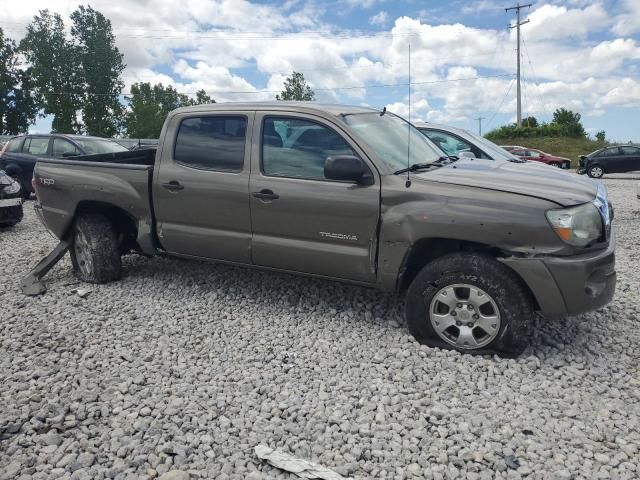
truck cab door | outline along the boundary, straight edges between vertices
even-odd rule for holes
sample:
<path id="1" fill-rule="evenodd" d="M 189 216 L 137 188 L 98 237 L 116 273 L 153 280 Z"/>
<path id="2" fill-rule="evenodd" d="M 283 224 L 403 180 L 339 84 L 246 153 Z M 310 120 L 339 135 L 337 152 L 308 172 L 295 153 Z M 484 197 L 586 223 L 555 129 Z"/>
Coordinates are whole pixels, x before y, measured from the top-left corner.
<path id="1" fill-rule="evenodd" d="M 214 110 L 216 111 L 178 113 L 169 118 L 162 136 L 164 140 L 158 151 L 159 164 L 154 172 L 153 195 L 158 237 L 161 245 L 167 252 L 178 255 L 206 258 L 241 263 L 250 263 L 251 226 L 249 204 L 250 150 L 247 133 L 251 131 L 254 112 Z"/>
<path id="2" fill-rule="evenodd" d="M 250 198 L 253 236 L 251 249 L 253 263 L 260 266 L 368 283 L 376 282 L 376 264 L 377 230 L 380 212 L 380 180 L 375 169 L 356 145 L 339 126 L 320 117 L 299 113 L 257 114 L 250 186 Z M 325 178 L 324 167 L 327 156 L 354 155 L 364 160 L 374 179 L 374 185 L 360 185 L 350 182 L 336 181 Z"/>

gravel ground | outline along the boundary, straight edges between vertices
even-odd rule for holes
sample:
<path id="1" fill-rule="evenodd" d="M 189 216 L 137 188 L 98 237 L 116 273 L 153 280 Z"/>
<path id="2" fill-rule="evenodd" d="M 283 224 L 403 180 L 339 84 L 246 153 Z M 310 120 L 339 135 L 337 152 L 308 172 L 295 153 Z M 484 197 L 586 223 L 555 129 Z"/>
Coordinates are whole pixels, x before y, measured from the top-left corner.
<path id="1" fill-rule="evenodd" d="M 71 274 L 67 258 L 48 275 L 48 294 L 30 299 L 17 291 L 19 278 L 55 244 L 27 206 L 25 220 L 13 230 L 0 231 L 0 478 L 38 479 L 169 478 L 270 479 L 293 477 L 255 459 L 252 448 L 259 443 L 314 461 L 355 478 L 547 479 L 640 478 L 640 329 L 640 202 L 635 197 L 635 181 L 606 180 L 617 213 L 619 285 L 614 302 L 598 312 L 541 325 L 524 356 L 516 360 L 461 355 L 420 346 L 408 334 L 401 316 L 401 301 L 368 289 L 265 272 L 163 258 L 126 257 L 122 282 L 100 286 L 79 284 Z M 72 291 L 78 287 L 92 290 L 84 299 Z M 185 471 L 184 475 L 165 474 L 170 470 Z"/>

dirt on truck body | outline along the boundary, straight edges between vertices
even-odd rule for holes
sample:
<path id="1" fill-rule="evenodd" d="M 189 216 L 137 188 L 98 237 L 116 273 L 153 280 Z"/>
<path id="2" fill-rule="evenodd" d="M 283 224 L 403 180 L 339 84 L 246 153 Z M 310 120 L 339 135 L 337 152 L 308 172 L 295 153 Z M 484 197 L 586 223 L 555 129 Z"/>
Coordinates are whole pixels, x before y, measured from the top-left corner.
<path id="1" fill-rule="evenodd" d="M 406 318 L 411 333 L 424 344 L 474 353 L 518 354 L 526 345 L 536 311 L 553 318 L 595 309 L 611 301 L 615 287 L 615 237 L 610 206 L 604 185 L 540 164 L 449 157 L 409 123 L 393 114 L 360 107 L 279 102 L 196 106 L 174 110 L 165 121 L 157 151 L 139 156 L 83 156 L 68 160 L 42 160 L 35 167 L 34 178 L 40 215 L 47 228 L 68 245 L 74 268 L 81 279 L 91 282 L 114 281 L 120 277 L 120 256 L 128 251 L 224 262 L 345 281 L 406 295 Z M 42 276 L 42 269 L 30 278 L 36 281 Z"/>

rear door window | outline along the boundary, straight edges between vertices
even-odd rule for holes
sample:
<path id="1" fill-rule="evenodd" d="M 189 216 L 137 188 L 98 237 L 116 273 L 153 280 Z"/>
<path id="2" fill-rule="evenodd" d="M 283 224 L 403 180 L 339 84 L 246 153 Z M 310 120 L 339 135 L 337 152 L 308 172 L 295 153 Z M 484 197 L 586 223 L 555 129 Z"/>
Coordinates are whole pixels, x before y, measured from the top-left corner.
<path id="1" fill-rule="evenodd" d="M 174 158 L 177 163 L 196 168 L 220 171 L 239 172 L 243 169 L 244 163 L 247 119 L 242 116 L 205 116 L 188 118 L 181 121 L 175 143 Z"/>
<path id="2" fill-rule="evenodd" d="M 46 155 L 48 148 L 49 142 L 49 138 L 45 137 L 31 137 L 30 141 L 28 145 L 25 142 L 25 146 L 22 151 L 33 155 Z"/>
<path id="3" fill-rule="evenodd" d="M 632 156 L 639 156 L 640 154 L 640 148 L 632 147 L 628 146 L 624 146 L 619 148 L 621 149 L 623 155 Z"/>
<path id="4" fill-rule="evenodd" d="M 17 137 L 19 138 L 14 138 L 9 141 L 6 147 L 5 152 L 19 152 L 21 148 L 24 138 L 25 137 Z"/>

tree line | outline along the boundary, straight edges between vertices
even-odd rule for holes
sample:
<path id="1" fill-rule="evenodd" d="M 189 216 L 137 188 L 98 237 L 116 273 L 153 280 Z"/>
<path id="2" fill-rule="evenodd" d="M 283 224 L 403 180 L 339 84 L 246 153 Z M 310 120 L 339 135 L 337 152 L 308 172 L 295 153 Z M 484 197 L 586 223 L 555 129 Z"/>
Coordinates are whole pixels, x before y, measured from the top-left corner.
<path id="1" fill-rule="evenodd" d="M 552 121 L 539 123 L 535 117 L 530 116 L 522 120 L 522 127 L 515 124 L 506 125 L 493 130 L 487 133 L 485 137 L 492 140 L 541 137 L 561 137 L 586 138 L 587 134 L 581 121 L 581 114 L 564 108 L 559 108 L 554 111 Z M 596 139 L 601 142 L 606 142 L 606 131 L 600 131 L 595 134 Z"/>
<path id="2" fill-rule="evenodd" d="M 123 56 L 117 47 L 110 20 L 90 6 L 80 5 L 70 16 L 70 36 L 66 32 L 64 20 L 60 15 L 46 9 L 39 11 L 27 27 L 25 37 L 18 43 L 6 36 L 0 27 L 0 104 L 0 134 L 11 135 L 25 133 L 38 117 L 52 116 L 52 132 L 84 134 L 105 137 L 126 135 L 132 138 L 158 138 L 166 115 L 174 108 L 216 102 L 203 90 L 198 90 L 193 97 L 179 92 L 174 87 L 142 82 L 133 84 L 127 93 L 123 95 L 122 73 L 126 67 Z M 276 100 L 313 100 L 315 96 L 301 73 L 293 72 L 292 76 L 287 78 L 283 92 L 276 96 Z"/>

